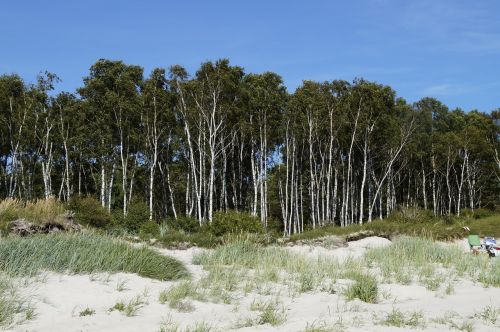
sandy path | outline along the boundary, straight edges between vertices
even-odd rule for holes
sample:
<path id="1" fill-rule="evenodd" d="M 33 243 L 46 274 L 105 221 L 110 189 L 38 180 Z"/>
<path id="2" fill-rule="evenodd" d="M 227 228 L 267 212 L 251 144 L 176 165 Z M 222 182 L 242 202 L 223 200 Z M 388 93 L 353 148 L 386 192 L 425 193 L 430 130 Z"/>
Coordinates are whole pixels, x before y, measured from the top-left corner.
<path id="1" fill-rule="evenodd" d="M 257 312 L 249 310 L 253 301 L 270 300 L 271 296 L 235 293 L 236 302 L 227 304 L 192 301 L 195 311 L 185 313 L 169 308 L 168 304 L 159 304 L 158 297 L 160 292 L 170 287 L 175 282 L 162 282 L 140 277 L 133 274 L 66 275 L 47 273 L 44 281 L 35 282 L 23 290 L 25 296 L 29 296 L 36 308 L 36 318 L 14 327 L 9 331 L 122 331 L 138 331 L 142 332 L 159 331 L 162 323 L 168 321 L 177 323 L 181 328 L 192 327 L 201 322 L 209 323 L 213 331 L 303 331 L 308 326 L 320 327 L 324 326 L 339 331 L 407 331 L 409 327 L 397 328 L 374 324 L 377 320 L 396 308 L 404 312 L 422 311 L 427 323 L 425 331 L 445 331 L 451 327 L 431 322 L 431 318 L 443 317 L 449 310 L 459 314 L 453 321 L 458 325 L 468 322 L 473 325 L 475 331 L 500 331 L 500 322 L 495 326 L 477 318 L 468 318 L 489 305 L 500 308 L 500 288 L 486 288 L 468 281 L 457 281 L 452 295 L 429 291 L 422 286 L 414 285 L 381 284 L 381 291 L 383 295 L 377 304 L 369 304 L 356 300 L 347 303 L 342 295 L 319 292 L 308 292 L 292 298 L 284 291 L 279 299 L 286 314 L 286 323 L 275 327 L 268 324 L 236 328 L 238 324 L 249 318 L 256 318 Z M 287 248 L 293 252 L 312 256 L 323 255 L 339 258 L 360 257 L 369 247 L 390 245 L 390 240 L 374 237 L 348 243 L 348 247 L 331 250 L 319 247 L 299 246 Z M 193 255 L 203 249 L 191 248 L 187 250 L 174 250 L 158 249 L 161 253 L 176 258 L 184 262 L 196 281 L 205 274 L 203 267 L 191 264 Z M 119 301 L 127 302 L 137 296 L 144 302 L 135 315 L 128 317 L 119 311 L 108 311 Z M 87 307 L 95 311 L 93 315 L 80 317 L 79 313 Z"/>

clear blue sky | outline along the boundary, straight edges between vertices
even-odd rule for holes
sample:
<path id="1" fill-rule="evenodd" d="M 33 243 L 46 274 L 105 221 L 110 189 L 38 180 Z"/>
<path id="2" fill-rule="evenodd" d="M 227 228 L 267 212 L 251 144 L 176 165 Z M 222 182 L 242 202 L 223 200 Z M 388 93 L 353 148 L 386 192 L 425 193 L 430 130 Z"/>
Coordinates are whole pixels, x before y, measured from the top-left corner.
<path id="1" fill-rule="evenodd" d="M 193 73 L 201 62 L 226 57 L 249 72 L 275 71 L 281 75 L 292 93 L 303 79 L 322 80 L 364 78 L 390 85 L 410 103 L 426 96 L 435 96 L 451 107 L 488 111 L 500 107 L 500 0 L 375 0 L 331 1 L 235 1 L 147 1 L 87 1 L 25 1 L 2 1 L 0 13 L 0 73 L 18 73 L 28 81 L 34 81 L 38 72 L 48 70 L 59 75 L 63 81 L 57 88 L 73 92 L 80 85 L 90 66 L 99 58 L 120 59 L 128 63 L 144 66 L 147 76 L 153 67 L 168 67 L 173 64 L 181 64 Z"/>

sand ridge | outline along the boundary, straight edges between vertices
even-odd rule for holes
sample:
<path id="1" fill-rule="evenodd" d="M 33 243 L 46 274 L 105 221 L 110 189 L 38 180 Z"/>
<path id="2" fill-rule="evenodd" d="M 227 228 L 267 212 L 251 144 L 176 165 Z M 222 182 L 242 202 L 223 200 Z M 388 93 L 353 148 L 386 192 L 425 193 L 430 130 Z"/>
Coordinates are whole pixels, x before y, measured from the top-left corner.
<path id="1" fill-rule="evenodd" d="M 434 331 L 451 330 L 452 326 L 431 321 L 452 315 L 457 326 L 466 322 L 471 323 L 475 331 L 499 331 L 500 327 L 485 322 L 471 316 L 488 306 L 500 307 L 500 288 L 485 288 L 479 284 L 464 280 L 456 280 L 453 294 L 446 295 L 418 285 L 380 284 L 381 297 L 377 304 L 369 304 L 356 300 L 347 302 L 342 294 L 314 291 L 291 296 L 285 292 L 281 294 L 280 301 L 287 320 L 280 326 L 263 325 L 243 326 L 242 322 L 247 318 L 256 316 L 250 309 L 254 301 L 270 297 L 265 295 L 234 293 L 235 301 L 231 304 L 191 301 L 194 307 L 193 312 L 182 312 L 169 308 L 168 304 L 159 304 L 158 297 L 160 292 L 180 282 L 162 282 L 124 273 L 85 275 L 65 275 L 54 273 L 45 273 L 43 280 L 36 281 L 23 289 L 23 294 L 30 298 L 36 309 L 36 317 L 12 328 L 8 331 L 70 332 L 68 331 L 159 331 L 162 325 L 166 331 L 176 323 L 180 330 L 194 327 L 201 322 L 209 324 L 213 331 L 304 331 L 307 327 L 324 328 L 341 331 L 407 331 L 408 327 L 397 328 L 376 324 L 394 309 L 406 312 L 420 311 L 427 322 L 425 327 L 418 330 Z M 344 248 L 330 249 L 314 246 L 297 246 L 286 248 L 292 252 L 313 258 L 322 255 L 343 259 L 350 257 L 361 257 L 368 248 L 390 245 L 390 241 L 384 238 L 371 237 L 351 242 Z M 198 280 L 206 274 L 201 266 L 192 264 L 193 255 L 205 249 L 191 248 L 185 250 L 158 249 L 162 254 L 171 256 L 185 263 L 194 280 Z M 136 313 L 129 318 L 122 312 L 109 310 L 120 300 L 125 303 L 138 298 L 141 303 Z M 94 314 L 80 317 L 80 313 L 87 308 L 94 310 Z"/>

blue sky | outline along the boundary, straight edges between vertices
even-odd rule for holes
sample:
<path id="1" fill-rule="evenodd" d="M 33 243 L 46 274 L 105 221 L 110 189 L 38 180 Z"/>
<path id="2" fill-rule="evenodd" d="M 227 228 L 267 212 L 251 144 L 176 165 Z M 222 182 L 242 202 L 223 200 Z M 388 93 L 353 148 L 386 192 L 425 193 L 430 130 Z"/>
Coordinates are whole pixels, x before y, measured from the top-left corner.
<path id="1" fill-rule="evenodd" d="M 32 82 L 40 71 L 48 70 L 59 75 L 62 80 L 57 89 L 73 92 L 80 85 L 90 66 L 99 58 L 120 59 L 128 63 L 144 66 L 146 75 L 155 67 L 168 67 L 173 64 L 181 64 L 193 73 L 201 62 L 226 57 L 249 72 L 275 71 L 282 76 L 289 90 L 293 92 L 303 79 L 320 80 L 364 78 L 392 86 L 400 96 L 412 102 L 426 96 L 434 96 L 453 108 L 460 107 L 466 110 L 477 109 L 488 112 L 500 106 L 500 0 L 374 0 L 330 1 L 227 1 L 147 1 L 87 1 L 3 1 L 0 13 L 0 73 L 17 73 Z"/>

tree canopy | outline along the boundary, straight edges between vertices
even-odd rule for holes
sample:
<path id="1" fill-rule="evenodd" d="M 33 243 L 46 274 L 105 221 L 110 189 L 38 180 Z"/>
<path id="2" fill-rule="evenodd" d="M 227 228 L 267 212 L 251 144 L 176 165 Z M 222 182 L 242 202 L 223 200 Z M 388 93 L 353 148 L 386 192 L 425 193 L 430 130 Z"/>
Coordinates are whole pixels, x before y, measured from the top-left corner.
<path id="1" fill-rule="evenodd" d="M 151 219 L 158 220 L 186 216 L 195 218 L 201 223 L 211 222 L 214 211 L 242 210 L 259 217 L 265 226 L 269 220 L 279 220 L 284 234 L 300 232 L 305 228 L 333 224 L 343 226 L 385 217 L 399 206 L 431 209 L 435 215 L 460 214 L 463 209 L 498 208 L 500 191 L 500 118 L 498 109 L 489 113 L 449 108 L 438 100 L 428 97 L 410 105 L 390 87 L 361 79 L 350 82 L 336 80 L 322 82 L 306 81 L 293 93 L 287 92 L 281 77 L 275 73 L 246 73 L 242 67 L 232 65 L 227 59 L 204 62 L 192 76 L 179 64 L 168 69 L 156 68 L 145 78 L 142 67 L 102 58 L 92 65 L 76 94 L 52 91 L 60 78 L 49 72 L 39 75 L 33 85 L 17 75 L 0 75 L 0 197 L 27 200 L 55 197 L 64 201 L 76 196 L 94 195 L 109 210 L 121 210 L 125 216 L 132 201 L 141 201 L 148 204 Z"/>

